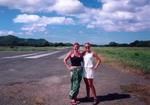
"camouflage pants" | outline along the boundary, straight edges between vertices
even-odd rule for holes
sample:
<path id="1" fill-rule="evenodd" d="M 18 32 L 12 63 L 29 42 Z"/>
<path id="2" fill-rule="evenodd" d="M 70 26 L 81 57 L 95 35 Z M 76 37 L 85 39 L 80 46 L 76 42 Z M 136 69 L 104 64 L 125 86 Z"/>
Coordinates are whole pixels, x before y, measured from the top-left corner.
<path id="1" fill-rule="evenodd" d="M 73 68 L 70 73 L 71 77 L 71 87 L 69 95 L 70 99 L 72 99 L 76 98 L 79 92 L 80 85 L 81 79 L 82 81 L 83 68 L 79 67 L 80 68 Z"/>

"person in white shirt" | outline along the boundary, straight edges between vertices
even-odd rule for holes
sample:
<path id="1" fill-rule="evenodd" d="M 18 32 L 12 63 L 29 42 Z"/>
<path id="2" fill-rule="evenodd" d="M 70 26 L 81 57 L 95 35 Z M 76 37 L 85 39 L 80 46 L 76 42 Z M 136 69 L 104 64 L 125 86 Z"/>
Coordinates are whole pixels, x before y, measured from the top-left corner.
<path id="1" fill-rule="evenodd" d="M 85 48 L 85 52 L 84 50 L 83 55 L 84 67 L 83 76 L 86 87 L 86 89 L 87 97 L 86 95 L 87 99 L 90 95 L 90 89 L 91 89 L 93 96 L 94 100 L 93 104 L 95 105 L 97 102 L 96 91 L 93 83 L 94 75 L 95 70 L 97 69 L 101 62 L 101 60 L 99 56 L 93 51 L 91 49 L 91 44 L 89 43 L 85 43 L 84 48 Z M 94 62 L 95 59 L 95 64 Z"/>

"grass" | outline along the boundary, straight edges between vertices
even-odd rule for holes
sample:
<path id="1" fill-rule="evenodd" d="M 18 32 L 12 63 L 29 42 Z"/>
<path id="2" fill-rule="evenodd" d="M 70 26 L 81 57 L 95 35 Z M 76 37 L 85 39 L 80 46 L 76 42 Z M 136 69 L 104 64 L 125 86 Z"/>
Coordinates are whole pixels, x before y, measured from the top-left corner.
<path id="1" fill-rule="evenodd" d="M 0 49 L 0 51 L 43 51 L 56 50 L 61 49 L 66 47 L 34 47 L 24 46 L 10 47 L 5 47 L 1 46 Z"/>
<path id="2" fill-rule="evenodd" d="M 150 48 L 145 48 L 139 47 L 141 48 L 133 47 L 95 47 L 94 50 L 99 53 L 102 57 L 106 58 L 105 61 L 106 63 L 110 63 L 112 62 L 120 64 L 124 66 L 125 67 L 129 67 L 134 69 L 135 70 L 139 70 L 145 73 L 150 73 Z"/>
<path id="3" fill-rule="evenodd" d="M 132 68 L 138 72 L 139 71 L 141 71 L 145 73 L 150 73 L 150 48 L 136 47 L 94 47 L 94 50 L 99 53 L 102 57 L 103 58 L 104 58 L 103 62 L 108 64 L 112 64 L 112 63 L 121 65 L 122 66 L 126 68 L 128 67 Z M 1 46 L 0 49 L 0 51 L 47 51 L 51 50 L 49 51 L 65 48 L 67 47 L 28 47 L 23 46 L 13 47 L 5 47 Z"/>

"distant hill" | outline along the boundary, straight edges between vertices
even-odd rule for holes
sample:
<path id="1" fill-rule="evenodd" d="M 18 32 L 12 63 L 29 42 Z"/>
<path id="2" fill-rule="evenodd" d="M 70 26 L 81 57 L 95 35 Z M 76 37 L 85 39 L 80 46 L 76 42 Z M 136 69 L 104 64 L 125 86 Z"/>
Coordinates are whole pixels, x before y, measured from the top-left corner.
<path id="1" fill-rule="evenodd" d="M 15 36 L 11 35 L 7 35 L 9 36 L 0 36 L 0 46 L 48 46 L 49 44 L 49 42 L 47 40 L 43 39 L 29 39 L 19 38 Z"/>
<path id="2" fill-rule="evenodd" d="M 37 47 L 52 46 L 56 46 L 54 47 L 61 46 L 70 46 L 73 44 L 69 43 L 63 43 L 61 42 L 57 43 L 53 43 L 46 41 L 48 40 L 42 39 L 36 39 L 28 38 L 30 39 L 20 38 L 13 35 L 8 35 L 6 36 L 0 36 L 0 46 L 8 46 L 12 47 L 17 46 L 33 46 Z"/>
<path id="3" fill-rule="evenodd" d="M 130 46 L 133 47 L 131 46 L 142 47 L 150 47 L 150 40 L 148 41 L 139 41 L 137 40 L 133 42 L 128 45 Z"/>
<path id="4" fill-rule="evenodd" d="M 12 47 L 17 46 L 33 46 L 37 47 L 52 46 L 56 46 L 54 47 L 61 46 L 70 46 L 73 44 L 69 43 L 63 43 L 61 42 L 57 43 L 53 43 L 46 41 L 48 40 L 42 39 L 34 39 L 28 38 L 30 39 L 20 38 L 13 35 L 8 35 L 6 36 L 0 36 L 0 46 L 8 46 Z M 101 46 L 111 46 L 116 47 L 114 46 L 119 47 L 129 47 L 127 46 L 134 47 L 150 47 L 150 40 L 146 41 L 139 41 L 137 40 L 129 44 L 123 43 L 125 44 L 122 44 L 114 42 L 110 42 L 109 44 L 103 45 L 92 44 L 92 46 L 98 47 Z"/>
<path id="5" fill-rule="evenodd" d="M 107 45 L 104 46 L 111 46 L 116 47 L 114 46 L 119 47 L 150 47 L 150 40 L 146 41 L 139 41 L 137 40 L 128 44 L 124 43 L 122 44 L 114 42 L 111 42 Z"/>

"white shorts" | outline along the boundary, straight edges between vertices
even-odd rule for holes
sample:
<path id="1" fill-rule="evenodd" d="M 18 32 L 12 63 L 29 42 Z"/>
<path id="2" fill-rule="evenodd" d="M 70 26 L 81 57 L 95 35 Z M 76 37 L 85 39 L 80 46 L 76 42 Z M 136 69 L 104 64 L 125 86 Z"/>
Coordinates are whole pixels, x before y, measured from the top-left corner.
<path id="1" fill-rule="evenodd" d="M 83 73 L 83 77 L 90 79 L 93 79 L 94 77 L 94 72 L 91 68 L 87 67 L 84 67 Z"/>

